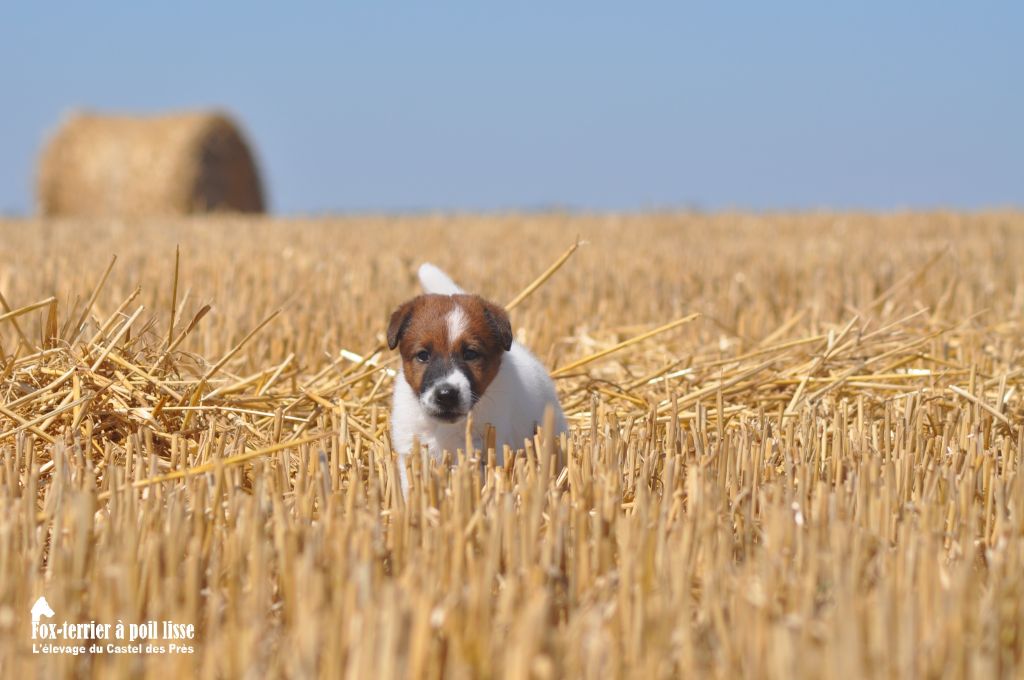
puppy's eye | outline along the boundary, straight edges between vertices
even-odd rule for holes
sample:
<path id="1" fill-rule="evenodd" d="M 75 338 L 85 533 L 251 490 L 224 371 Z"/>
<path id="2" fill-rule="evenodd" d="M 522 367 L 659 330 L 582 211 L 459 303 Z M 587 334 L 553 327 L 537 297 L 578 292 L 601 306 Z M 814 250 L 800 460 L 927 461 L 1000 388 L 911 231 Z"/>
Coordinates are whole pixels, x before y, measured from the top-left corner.
<path id="1" fill-rule="evenodd" d="M 468 349 L 464 349 L 462 355 L 464 360 L 468 361 L 472 361 L 476 359 L 480 358 L 480 354 L 475 350 L 467 348 Z"/>
<path id="2" fill-rule="evenodd" d="M 427 363 L 430 357 L 429 351 L 425 350 L 420 350 L 415 356 L 416 360 L 422 363 Z"/>

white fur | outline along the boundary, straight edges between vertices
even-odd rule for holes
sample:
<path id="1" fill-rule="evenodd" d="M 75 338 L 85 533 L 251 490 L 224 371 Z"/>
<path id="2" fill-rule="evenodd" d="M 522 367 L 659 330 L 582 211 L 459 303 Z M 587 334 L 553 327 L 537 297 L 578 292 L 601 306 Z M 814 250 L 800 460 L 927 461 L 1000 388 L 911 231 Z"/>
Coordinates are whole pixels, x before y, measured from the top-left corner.
<path id="1" fill-rule="evenodd" d="M 468 328 L 468 318 L 465 312 L 459 304 L 456 304 L 450 312 L 446 316 L 446 322 L 448 334 L 449 348 L 454 347 L 456 342 Z"/>
<path id="2" fill-rule="evenodd" d="M 552 381 L 543 365 L 529 350 L 517 342 L 513 342 L 510 350 L 504 353 L 498 373 L 472 410 L 473 420 L 472 440 L 475 448 L 482 449 L 487 425 L 495 427 L 498 460 L 500 464 L 505 443 L 514 450 L 523 448 L 525 440 L 532 438 L 538 425 L 542 424 L 546 406 L 554 407 L 556 433 L 566 432 L 568 427 Z M 453 453 L 466 447 L 466 418 L 450 423 L 439 421 L 427 415 L 419 398 L 408 384 L 400 370 L 395 380 L 391 419 L 392 445 L 400 455 L 399 469 L 404 493 L 408 490 L 405 468 L 405 458 L 409 453 L 416 438 L 432 457 L 439 459 L 444 451 Z M 463 292 L 446 274 L 433 265 L 425 264 L 419 269 L 420 281 L 427 293 L 456 294 Z"/>
<path id="3" fill-rule="evenodd" d="M 418 269 L 418 276 L 425 293 L 448 295 L 461 294 L 465 292 L 445 273 L 433 264 L 425 263 Z"/>

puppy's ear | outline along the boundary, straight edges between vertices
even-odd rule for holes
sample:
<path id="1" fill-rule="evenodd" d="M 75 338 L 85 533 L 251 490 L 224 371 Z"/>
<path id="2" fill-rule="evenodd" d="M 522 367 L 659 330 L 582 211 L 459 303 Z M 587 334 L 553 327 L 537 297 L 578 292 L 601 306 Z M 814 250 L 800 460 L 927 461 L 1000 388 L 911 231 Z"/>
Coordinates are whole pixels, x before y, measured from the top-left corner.
<path id="1" fill-rule="evenodd" d="M 394 350 L 397 346 L 411 319 L 415 306 L 416 299 L 404 303 L 400 306 L 392 313 L 387 331 L 387 340 L 389 349 Z"/>
<path id="2" fill-rule="evenodd" d="M 489 302 L 483 300 L 483 310 L 488 326 L 504 351 L 509 351 L 512 345 L 513 337 L 510 320 L 504 308 Z"/>

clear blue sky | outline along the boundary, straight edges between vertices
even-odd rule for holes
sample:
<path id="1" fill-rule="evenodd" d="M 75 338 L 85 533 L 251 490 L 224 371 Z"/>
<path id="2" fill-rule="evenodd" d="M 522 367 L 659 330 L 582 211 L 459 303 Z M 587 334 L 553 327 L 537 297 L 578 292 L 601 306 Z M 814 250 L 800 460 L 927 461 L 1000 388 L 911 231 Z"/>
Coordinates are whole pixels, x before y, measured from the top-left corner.
<path id="1" fill-rule="evenodd" d="M 0 10 L 0 212 L 31 213 L 34 160 L 43 138 L 71 107 L 147 112 L 207 106 L 223 107 L 239 116 L 256 147 L 275 213 L 533 209 L 551 206 L 585 210 L 633 210 L 692 206 L 712 210 L 734 207 L 757 210 L 1024 206 L 1024 3 L 865 2 L 861 3 L 619 3 L 366 3 L 343 9 L 340 3 L 185 2 L 57 3 L 27 1 Z"/>

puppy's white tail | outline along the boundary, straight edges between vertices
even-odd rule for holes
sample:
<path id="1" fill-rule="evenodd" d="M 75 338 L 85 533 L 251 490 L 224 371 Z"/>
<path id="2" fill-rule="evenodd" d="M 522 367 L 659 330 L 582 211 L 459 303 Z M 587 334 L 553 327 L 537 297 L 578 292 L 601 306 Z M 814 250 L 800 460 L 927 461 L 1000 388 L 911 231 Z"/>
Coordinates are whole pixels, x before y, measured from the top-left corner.
<path id="1" fill-rule="evenodd" d="M 426 293 L 449 295 L 462 294 L 464 291 L 445 273 L 433 264 L 425 263 L 418 269 L 418 275 L 421 285 Z"/>

